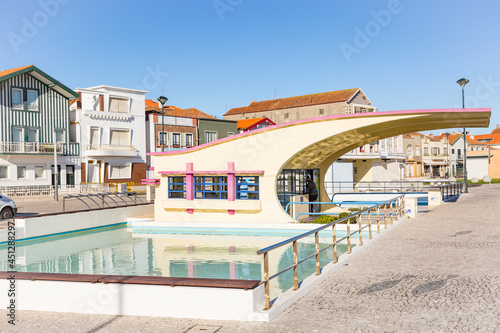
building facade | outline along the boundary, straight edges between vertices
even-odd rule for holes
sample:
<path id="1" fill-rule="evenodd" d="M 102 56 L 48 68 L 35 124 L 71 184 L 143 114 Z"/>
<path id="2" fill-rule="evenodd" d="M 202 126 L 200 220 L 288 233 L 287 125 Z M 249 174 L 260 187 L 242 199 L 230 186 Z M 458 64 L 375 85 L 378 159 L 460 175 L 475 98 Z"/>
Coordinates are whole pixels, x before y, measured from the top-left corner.
<path id="1" fill-rule="evenodd" d="M 336 115 L 377 112 L 376 108 L 360 88 L 343 90 L 256 102 L 251 102 L 249 106 L 230 109 L 224 115 L 224 119 L 228 119 L 242 121 L 266 117 L 276 124 L 286 123 L 299 120 Z M 353 150 L 339 158 L 339 162 L 344 162 L 352 164 L 354 181 L 382 181 L 401 180 L 403 176 L 404 158 L 404 153 L 402 145 L 402 136 L 389 138 L 368 144 Z M 330 174 L 334 173 L 332 168 Z"/>
<path id="2" fill-rule="evenodd" d="M 80 145 L 71 137 L 69 102 L 79 96 L 75 92 L 33 65 L 0 71 L 0 186 L 40 186 L 55 185 L 54 152 L 57 160 L 58 184 L 62 186 L 72 186 L 79 184 L 78 177 L 80 170 Z"/>
<path id="3" fill-rule="evenodd" d="M 405 151 L 405 178 L 422 177 L 423 175 L 422 145 L 424 135 L 419 133 L 411 133 L 403 135 L 403 147 Z"/>
<path id="4" fill-rule="evenodd" d="M 81 144 L 81 183 L 140 183 L 146 176 L 146 139 L 144 131 L 145 127 L 145 115 L 144 108 L 146 91 L 114 87 L 103 85 L 84 89 L 77 87 L 78 98 L 71 106 L 71 124 L 73 140 Z"/>
<path id="5" fill-rule="evenodd" d="M 224 120 L 218 119 L 203 112 L 195 108 L 183 109 L 173 106 L 164 106 L 162 115 L 161 105 L 153 100 L 145 99 L 146 121 L 146 149 L 148 153 L 152 153 L 164 151 L 171 151 L 189 148 L 233 135 L 237 133 L 236 121 Z M 148 170 L 154 168 L 154 156 L 148 155 L 147 160 Z M 152 177 L 152 169 L 148 174 L 148 178 Z"/>

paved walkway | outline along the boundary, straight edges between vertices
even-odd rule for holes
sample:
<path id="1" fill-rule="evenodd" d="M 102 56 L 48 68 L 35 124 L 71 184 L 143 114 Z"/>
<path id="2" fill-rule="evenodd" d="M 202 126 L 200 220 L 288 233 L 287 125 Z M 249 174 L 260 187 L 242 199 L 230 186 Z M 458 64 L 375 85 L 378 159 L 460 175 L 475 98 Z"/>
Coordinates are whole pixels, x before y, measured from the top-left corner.
<path id="1" fill-rule="evenodd" d="M 407 220 L 394 229 L 270 323 L 254 323 L 142 317 L 118 317 L 103 315 L 68 314 L 25 311 L 18 313 L 18 324 L 15 329 L 6 324 L 6 310 L 0 310 L 0 331 L 9 332 L 242 332 L 500 332 L 500 185 L 484 186 L 471 188 L 471 193 L 464 195 L 455 203 L 446 203 L 419 218 Z"/>

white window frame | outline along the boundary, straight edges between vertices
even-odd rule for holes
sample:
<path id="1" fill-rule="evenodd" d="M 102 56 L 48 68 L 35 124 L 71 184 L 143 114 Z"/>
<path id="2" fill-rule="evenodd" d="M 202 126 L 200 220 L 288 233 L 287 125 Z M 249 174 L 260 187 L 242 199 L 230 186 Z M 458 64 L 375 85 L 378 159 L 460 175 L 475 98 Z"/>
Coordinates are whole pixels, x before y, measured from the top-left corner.
<path id="1" fill-rule="evenodd" d="M 44 167 L 40 165 L 36 165 L 34 166 L 35 174 L 35 179 L 45 179 L 44 168 Z M 42 173 L 41 177 L 37 177 L 36 169 L 38 168 L 42 168 Z"/>
<path id="2" fill-rule="evenodd" d="M 159 131 L 158 134 L 158 145 L 161 146 L 162 144 L 162 140 L 166 137 L 166 142 L 162 145 L 167 145 L 167 147 L 170 143 L 170 133 L 166 131 L 162 132 L 163 131 Z"/>
<path id="3" fill-rule="evenodd" d="M 205 143 L 208 143 L 218 140 L 218 131 L 212 131 L 206 130 L 205 133 Z M 215 134 L 215 139 L 213 140 L 208 141 L 208 134 Z"/>
<path id="4" fill-rule="evenodd" d="M 93 147 L 100 147 L 101 143 L 101 127 L 95 126 L 91 126 L 89 129 L 89 145 L 91 145 Z M 97 141 L 99 142 L 92 142 L 92 132 L 93 130 L 97 130 Z M 111 139 L 111 133 L 110 135 L 110 141 Z"/>
<path id="5" fill-rule="evenodd" d="M 125 114 L 129 114 L 130 112 L 131 103 L 131 99 L 126 97 L 120 96 L 109 96 L 108 111 L 108 112 Z M 126 112 L 120 111 L 119 107 L 118 107 L 118 111 L 113 111 L 111 110 L 111 106 L 112 100 L 123 100 L 127 101 L 127 105 Z M 119 106 L 119 104 L 117 105 Z"/>
<path id="6" fill-rule="evenodd" d="M 227 132 L 227 137 L 231 136 L 235 134 L 234 132 Z"/>
<path id="7" fill-rule="evenodd" d="M 12 142 L 24 142 L 25 136 L 25 131 L 24 127 L 16 126 L 12 128 Z M 14 138 L 14 131 L 16 130 L 20 130 L 21 136 L 21 141 L 15 141 Z"/>
<path id="8" fill-rule="evenodd" d="M 55 129 L 54 132 L 56 132 L 56 139 L 57 143 L 64 143 L 66 142 L 65 131 L 64 129 Z M 58 131 L 60 133 L 62 133 L 62 140 L 60 141 L 57 140 L 57 135 Z"/>
<path id="9" fill-rule="evenodd" d="M 128 132 L 128 144 L 124 145 L 116 145 L 119 146 L 131 146 L 131 133 L 130 129 L 122 128 L 110 128 L 109 137 L 109 143 L 110 145 L 114 145 L 116 144 L 112 143 L 112 134 L 114 131 L 127 132 Z"/>
<path id="10" fill-rule="evenodd" d="M 39 106 L 38 97 L 39 95 L 37 90 L 32 89 L 28 89 L 27 92 L 27 101 L 26 99 L 27 109 L 29 111 L 39 111 Z M 29 93 L 32 92 L 36 93 L 36 98 L 35 102 L 36 102 L 35 108 L 30 108 L 29 97 Z"/>
<path id="11" fill-rule="evenodd" d="M 12 88 L 11 97 L 11 103 L 12 109 L 17 110 L 24 110 L 24 93 L 23 89 L 19 88 Z M 21 104 L 14 104 L 13 97 L 13 92 L 16 91 L 20 91 L 21 93 Z"/>
<path id="12" fill-rule="evenodd" d="M 194 146 L 194 135 L 191 133 L 185 133 L 185 138 L 186 146 Z M 189 137 L 192 139 L 188 140 L 188 138 Z"/>
<path id="13" fill-rule="evenodd" d="M 3 165 L 1 166 L 0 167 L 1 168 L 5 168 L 5 177 L 0 177 L 0 180 L 8 180 L 9 178 L 9 167 L 4 165 Z"/>
<path id="14" fill-rule="evenodd" d="M 28 179 L 27 174 L 27 167 L 25 166 L 17 166 L 17 179 Z M 24 177 L 21 177 L 20 174 L 19 170 L 22 168 L 24 168 Z"/>
<path id="15" fill-rule="evenodd" d="M 113 163 L 108 165 L 108 179 L 129 179 L 131 178 L 132 170 L 132 163 L 123 163 L 121 164 L 117 163 Z M 122 176 L 113 178 L 111 177 L 112 173 L 112 167 L 128 167 L 129 172 L 128 172 L 127 176 Z"/>
<path id="16" fill-rule="evenodd" d="M 177 132 L 172 132 L 172 145 L 176 145 L 181 146 L 182 144 L 182 138 L 181 133 Z M 177 134 L 179 140 L 177 144 L 174 139 Z"/>

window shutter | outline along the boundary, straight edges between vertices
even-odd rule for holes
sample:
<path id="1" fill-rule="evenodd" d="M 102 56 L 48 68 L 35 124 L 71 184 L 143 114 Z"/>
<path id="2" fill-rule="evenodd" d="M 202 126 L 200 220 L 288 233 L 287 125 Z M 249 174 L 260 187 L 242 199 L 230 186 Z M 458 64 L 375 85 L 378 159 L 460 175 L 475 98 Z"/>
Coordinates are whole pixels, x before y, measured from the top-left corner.
<path id="1" fill-rule="evenodd" d="M 104 95 L 99 95 L 99 109 L 100 111 L 104 111 Z"/>

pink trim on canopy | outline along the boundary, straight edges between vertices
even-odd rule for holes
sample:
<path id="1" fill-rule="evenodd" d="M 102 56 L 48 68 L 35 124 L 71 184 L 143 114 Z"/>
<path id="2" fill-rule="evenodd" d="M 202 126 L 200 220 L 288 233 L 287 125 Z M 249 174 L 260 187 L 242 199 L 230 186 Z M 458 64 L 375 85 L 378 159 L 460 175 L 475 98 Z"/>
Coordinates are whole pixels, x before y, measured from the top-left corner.
<path id="1" fill-rule="evenodd" d="M 491 108 L 453 108 L 449 109 L 426 109 L 406 110 L 375 112 L 363 113 L 347 114 L 335 115 L 303 119 L 280 124 L 242 133 L 228 137 L 223 138 L 201 145 L 186 149 L 164 152 L 155 152 L 147 153 L 147 155 L 165 155 L 176 154 L 195 151 L 209 146 L 236 139 L 248 135 L 253 135 L 257 133 L 273 130 L 281 127 L 285 127 L 298 124 L 333 119 L 364 117 L 385 116 L 408 114 L 446 113 L 490 112 L 491 112 Z"/>

